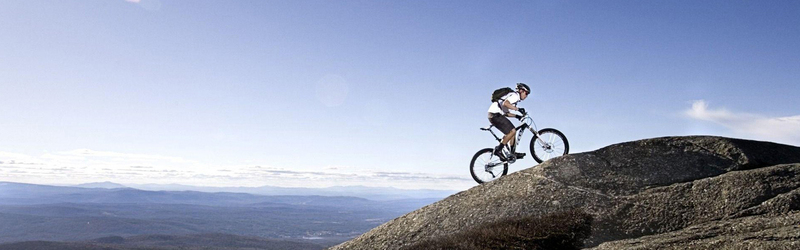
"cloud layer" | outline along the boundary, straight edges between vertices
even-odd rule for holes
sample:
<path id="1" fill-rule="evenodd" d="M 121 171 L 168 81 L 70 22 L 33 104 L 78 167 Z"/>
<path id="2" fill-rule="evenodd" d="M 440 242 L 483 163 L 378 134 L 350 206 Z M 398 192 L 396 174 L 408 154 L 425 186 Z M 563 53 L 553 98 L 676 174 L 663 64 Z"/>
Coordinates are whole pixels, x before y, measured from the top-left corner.
<path id="1" fill-rule="evenodd" d="M 685 114 L 692 119 L 716 123 L 728 129 L 736 135 L 754 139 L 772 141 L 796 145 L 800 145 L 800 115 L 785 117 L 770 117 L 754 114 L 732 112 L 724 108 L 710 109 L 707 103 L 703 100 L 698 100 L 693 102 L 692 107 L 684 112 Z"/>
<path id="2" fill-rule="evenodd" d="M 474 185 L 470 178 L 462 175 L 438 175 L 426 173 L 398 172 L 389 172 L 378 170 L 355 169 L 347 167 L 328 167 L 324 166 L 312 171 L 263 165 L 240 165 L 216 166 L 182 158 L 156 155 L 134 154 L 83 149 L 78 149 L 35 156 L 9 152 L 0 152 L 0 181 L 26 182 L 45 184 L 76 184 L 89 182 L 110 181 L 128 184 L 178 184 L 204 186 L 259 186 L 318 187 L 359 185 L 370 186 L 384 186 L 414 189 L 420 188 L 433 189 L 460 189 Z"/>

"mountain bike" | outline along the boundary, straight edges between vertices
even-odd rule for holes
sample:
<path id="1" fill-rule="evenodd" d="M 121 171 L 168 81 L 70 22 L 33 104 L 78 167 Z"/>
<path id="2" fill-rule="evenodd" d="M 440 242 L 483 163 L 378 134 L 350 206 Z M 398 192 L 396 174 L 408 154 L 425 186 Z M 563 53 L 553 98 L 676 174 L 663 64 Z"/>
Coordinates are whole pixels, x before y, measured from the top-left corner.
<path id="1" fill-rule="evenodd" d="M 494 148 L 487 148 L 479 150 L 473 157 L 470 164 L 470 172 L 474 180 L 479 183 L 483 183 L 491 181 L 507 174 L 509 164 L 513 164 L 518 160 L 513 153 L 520 142 L 525 131 L 528 130 L 534 134 L 529 147 L 531 154 L 535 161 L 541 163 L 555 157 L 562 156 L 568 154 L 569 148 L 569 144 L 565 135 L 561 132 L 553 128 L 546 128 L 538 130 L 533 119 L 524 113 L 520 120 L 522 124 L 516 128 L 517 136 L 514 145 L 506 145 L 503 149 L 504 160 L 494 154 Z M 491 125 L 484 128 L 479 129 L 490 132 L 499 143 L 502 139 L 491 129 L 495 126 Z"/>

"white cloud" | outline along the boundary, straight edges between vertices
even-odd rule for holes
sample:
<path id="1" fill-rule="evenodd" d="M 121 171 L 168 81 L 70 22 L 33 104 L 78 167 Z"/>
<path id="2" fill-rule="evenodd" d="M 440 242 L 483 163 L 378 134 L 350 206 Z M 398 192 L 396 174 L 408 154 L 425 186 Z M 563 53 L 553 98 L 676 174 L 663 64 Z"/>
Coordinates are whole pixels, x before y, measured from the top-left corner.
<path id="1" fill-rule="evenodd" d="M 754 139 L 771 141 L 796 145 L 800 145 L 800 115 L 785 117 L 768 117 L 761 115 L 754 114 L 733 112 L 723 108 L 709 109 L 708 104 L 703 100 L 698 100 L 693 102 L 691 109 L 686 110 L 685 113 L 690 118 L 703 121 L 713 122 L 723 126 L 738 136 Z"/>
<path id="2" fill-rule="evenodd" d="M 125 0 L 127 2 L 138 3 L 142 0 Z"/>
<path id="3" fill-rule="evenodd" d="M 317 187 L 358 185 L 371 186 L 388 186 L 400 188 L 461 189 L 475 185 L 470 179 L 461 174 L 437 175 L 426 173 L 389 172 L 377 170 L 361 169 L 346 166 L 322 166 L 311 169 L 298 169 L 290 167 L 276 167 L 265 164 L 227 165 L 215 165 L 182 158 L 169 156 L 125 153 L 84 149 L 48 153 L 37 156 L 8 152 L 0 152 L 0 169 L 10 170 L 0 172 L 0 181 L 25 182 L 44 184 L 76 184 L 90 182 L 109 181 L 130 184 L 177 184 L 207 186 L 260 186 Z"/>
<path id="4" fill-rule="evenodd" d="M 31 156 L 24 154 L 9 152 L 4 152 L 0 151 L 0 159 L 12 160 L 19 161 L 27 161 L 33 159 Z"/>

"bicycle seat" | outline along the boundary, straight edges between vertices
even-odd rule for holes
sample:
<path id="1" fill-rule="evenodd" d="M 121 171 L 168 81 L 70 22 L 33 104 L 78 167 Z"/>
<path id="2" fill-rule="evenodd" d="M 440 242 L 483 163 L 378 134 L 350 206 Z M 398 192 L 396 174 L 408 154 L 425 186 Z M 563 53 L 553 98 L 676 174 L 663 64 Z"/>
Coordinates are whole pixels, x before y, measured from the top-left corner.
<path id="1" fill-rule="evenodd" d="M 486 131 L 488 131 L 494 126 L 492 125 L 489 126 L 484 128 L 480 128 L 481 130 Z"/>

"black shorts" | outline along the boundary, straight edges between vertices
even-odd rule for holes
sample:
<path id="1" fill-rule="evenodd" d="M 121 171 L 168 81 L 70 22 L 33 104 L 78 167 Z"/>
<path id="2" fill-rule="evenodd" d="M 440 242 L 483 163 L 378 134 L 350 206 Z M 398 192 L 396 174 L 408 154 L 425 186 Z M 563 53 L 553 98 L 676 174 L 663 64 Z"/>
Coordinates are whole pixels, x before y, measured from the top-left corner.
<path id="1" fill-rule="evenodd" d="M 514 126 L 508 118 L 504 115 L 497 113 L 491 113 L 489 119 L 491 124 L 495 126 L 498 129 L 504 134 L 508 134 L 509 133 L 515 128 Z"/>

